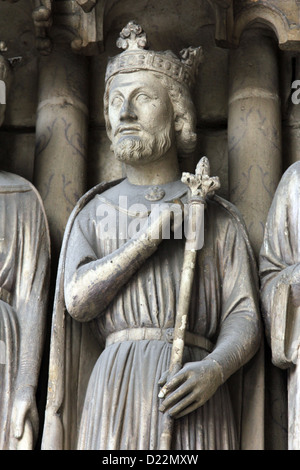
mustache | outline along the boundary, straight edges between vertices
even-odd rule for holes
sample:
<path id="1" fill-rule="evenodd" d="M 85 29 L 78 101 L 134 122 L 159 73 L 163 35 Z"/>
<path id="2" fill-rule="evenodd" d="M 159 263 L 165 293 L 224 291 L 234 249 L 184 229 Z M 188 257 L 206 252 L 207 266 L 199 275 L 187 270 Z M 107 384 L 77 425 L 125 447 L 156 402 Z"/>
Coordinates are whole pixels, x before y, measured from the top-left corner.
<path id="1" fill-rule="evenodd" d="M 122 124 L 124 125 L 119 125 L 116 129 L 114 133 L 114 137 L 115 136 L 118 134 L 128 130 L 131 131 L 131 130 L 136 131 L 141 131 L 145 130 L 142 125 L 135 124 L 129 125 L 131 124 L 126 125 Z"/>

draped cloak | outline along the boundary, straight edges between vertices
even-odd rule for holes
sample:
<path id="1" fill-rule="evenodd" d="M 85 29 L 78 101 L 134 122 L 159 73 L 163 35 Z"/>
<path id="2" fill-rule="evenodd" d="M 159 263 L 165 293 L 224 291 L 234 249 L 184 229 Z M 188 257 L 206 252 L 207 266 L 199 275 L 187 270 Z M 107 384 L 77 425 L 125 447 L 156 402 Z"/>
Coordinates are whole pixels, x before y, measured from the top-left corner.
<path id="1" fill-rule="evenodd" d="M 50 243 L 47 222 L 41 200 L 35 188 L 27 181 L 19 176 L 5 172 L 0 172 L 0 324 L 0 449 L 5 450 L 11 448 L 11 417 L 15 389 L 22 384 L 37 387 L 39 363 L 42 354 L 49 275 Z"/>
<path id="2" fill-rule="evenodd" d="M 163 240 L 158 249 L 119 292 L 101 315 L 88 324 L 82 324 L 71 319 L 66 310 L 63 293 L 64 287 L 76 267 L 104 256 L 121 247 L 126 240 L 106 238 L 97 225 L 99 205 L 117 208 L 116 196 L 123 193 L 117 183 L 103 183 L 86 194 L 74 209 L 66 229 L 60 260 L 53 317 L 48 393 L 42 449 L 157 449 L 161 424 L 157 382 L 164 371 L 168 368 L 171 346 L 167 341 L 156 340 L 124 341 L 105 345 L 106 339 L 116 332 L 129 329 L 154 328 L 165 330 L 174 327 L 183 255 L 184 240 Z M 240 216 L 232 205 L 215 196 L 207 205 L 205 213 L 205 246 L 198 255 L 189 316 L 188 330 L 205 337 L 214 343 L 217 339 L 221 324 L 229 318 L 247 317 L 257 332 L 257 338 L 248 338 L 245 348 L 252 344 L 259 344 L 260 324 L 257 306 L 257 283 L 255 265 L 250 245 Z M 173 445 L 175 449 L 222 449 L 239 448 L 241 440 L 242 405 L 238 411 L 232 409 L 229 391 L 225 383 L 208 403 L 188 416 L 177 421 Z M 196 347 L 185 347 L 185 361 L 202 360 L 208 352 Z M 170 201 L 179 197 L 184 201 L 186 195 L 180 182 L 170 191 L 164 186 Z M 257 348 L 250 353 L 250 359 Z"/>
<path id="3" fill-rule="evenodd" d="M 288 369 L 288 420 L 289 424 L 288 437 L 288 444 L 290 449 L 300 449 L 300 422 L 299 418 L 300 406 L 300 393 L 299 383 L 300 379 L 299 364 L 300 326 L 300 309 L 292 302 L 291 290 L 294 285 L 299 285 L 299 277 L 295 272 L 299 271 L 300 255 L 300 238 L 299 234 L 300 224 L 300 162 L 296 162 L 289 167 L 283 175 L 275 193 L 269 212 L 266 224 L 264 239 L 260 254 L 260 268 L 262 311 L 264 318 L 267 337 L 272 351 L 272 363 L 282 369 Z"/>

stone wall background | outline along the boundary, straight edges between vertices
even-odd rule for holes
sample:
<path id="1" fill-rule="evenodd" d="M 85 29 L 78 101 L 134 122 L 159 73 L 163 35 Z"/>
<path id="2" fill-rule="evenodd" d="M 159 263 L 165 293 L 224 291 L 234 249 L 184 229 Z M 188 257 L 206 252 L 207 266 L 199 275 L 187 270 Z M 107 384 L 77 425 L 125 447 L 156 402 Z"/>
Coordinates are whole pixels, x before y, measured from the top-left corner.
<path id="1" fill-rule="evenodd" d="M 8 49 L 4 56 L 13 60 L 13 79 L 8 99 L 5 121 L 0 133 L 1 163 L 3 169 L 22 175 L 36 185 L 45 199 L 44 184 L 48 181 L 50 186 L 49 166 L 56 165 L 58 176 L 55 184 L 59 186 L 59 176 L 70 177 L 72 197 L 62 201 L 62 191 L 55 185 L 51 198 L 46 201 L 46 210 L 49 217 L 53 240 L 52 290 L 55 282 L 55 271 L 64 224 L 76 199 L 88 189 L 103 180 L 111 180 L 124 176 L 122 165 L 114 160 L 104 126 L 103 108 L 104 74 L 108 57 L 118 53 L 115 43 L 120 31 L 128 21 L 133 19 L 142 24 L 153 49 L 172 49 L 175 53 L 190 45 L 203 45 L 205 58 L 195 92 L 195 99 L 198 121 L 198 146 L 194 156 L 182 162 L 182 170 L 193 170 L 199 158 L 205 154 L 210 160 L 212 174 L 219 176 L 221 181 L 220 195 L 230 199 L 232 182 L 230 178 L 232 166 L 229 153 L 228 121 L 230 85 L 229 80 L 233 78 L 230 66 L 235 49 L 215 45 L 216 17 L 211 1 L 200 0 L 111 0 L 106 7 L 103 24 L 104 51 L 83 57 L 71 50 L 69 36 L 73 38 L 74 34 L 67 31 L 64 23 L 62 36 L 54 19 L 54 55 L 51 60 L 40 54 L 36 47 L 36 32 L 32 18 L 32 3 L 44 3 L 20 0 L 16 2 L 2 1 L 0 5 L 0 39 L 6 42 Z M 291 102 L 291 82 L 300 77 L 298 53 L 290 50 L 282 50 L 277 44 L 277 39 L 273 29 L 265 23 L 264 27 L 275 45 L 281 112 L 278 132 L 282 133 L 282 148 L 279 161 L 268 149 L 269 167 L 263 167 L 264 178 L 258 181 L 256 176 L 250 182 L 258 198 L 264 194 L 264 184 L 269 181 L 268 198 L 264 200 L 263 213 L 266 214 L 278 180 L 284 169 L 298 157 L 298 146 L 300 109 Z M 265 449 L 286 449 L 286 410 L 285 374 L 272 368 L 268 346 L 264 345 L 265 376 Z M 58 118 L 69 115 L 65 105 L 57 104 L 59 98 L 69 99 L 72 94 L 83 104 L 85 98 L 75 92 L 77 73 L 81 66 L 88 78 L 79 82 L 87 84 L 87 106 L 88 110 L 84 165 L 76 172 L 79 145 L 86 123 L 77 120 L 73 136 L 70 140 L 66 130 L 56 131 L 50 118 L 51 112 Z M 250 139 L 245 145 L 243 168 L 235 183 L 239 184 L 250 175 L 247 171 L 253 162 Z M 39 394 L 41 417 L 43 413 L 47 372 L 48 336 L 41 376 Z M 68 87 L 69 82 L 64 78 L 64 87 L 59 88 L 55 81 L 60 75 L 65 56 L 70 63 L 70 73 L 74 86 Z M 48 114 L 40 117 L 41 96 L 51 101 L 53 95 L 56 100 Z M 252 213 L 248 212 L 251 202 L 246 196 L 242 211 L 250 229 Z M 246 38 L 240 47 L 241 59 L 247 52 L 247 45 L 253 44 L 251 38 Z M 254 227 L 252 238 L 256 248 L 263 233 Z M 268 180 L 268 171 L 273 172 L 273 164 L 279 171 L 278 177 Z M 290 11 L 294 12 L 296 2 L 288 1 Z M 74 124 L 79 115 L 73 112 L 70 123 Z M 238 72 L 247 79 L 248 73 L 246 66 L 244 72 Z M 51 319 L 51 298 L 49 312 L 49 331 Z M 62 7 L 69 2 L 56 0 Z M 264 222 L 263 216 L 258 221 L 261 228 Z M 254 63 L 250 64 L 253 70 L 257 63 L 254 56 Z M 275 5 L 278 9 L 282 2 L 278 0 Z M 264 103 L 260 101 L 259 106 L 264 109 Z M 266 56 L 266 68 L 270 59 Z M 241 11 L 236 5 L 236 14 Z M 47 71 L 48 77 L 46 82 L 44 76 Z M 246 7 L 254 3 L 248 1 Z M 255 131 L 251 138 L 255 141 Z M 257 2 L 262 5 L 268 2 Z"/>

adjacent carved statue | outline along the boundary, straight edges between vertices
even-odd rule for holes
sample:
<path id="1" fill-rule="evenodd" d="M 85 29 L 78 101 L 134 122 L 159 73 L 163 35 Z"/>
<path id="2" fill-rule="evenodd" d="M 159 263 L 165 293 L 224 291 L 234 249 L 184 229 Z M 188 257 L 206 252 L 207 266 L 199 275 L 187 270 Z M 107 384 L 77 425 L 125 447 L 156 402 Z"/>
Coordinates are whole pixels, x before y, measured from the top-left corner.
<path id="1" fill-rule="evenodd" d="M 277 367 L 288 370 L 288 449 L 300 450 L 299 412 L 300 400 L 299 378 L 300 312 L 300 246 L 299 227 L 300 213 L 299 209 L 300 185 L 300 162 L 296 162 L 288 168 L 282 177 L 275 194 L 267 219 L 263 244 L 260 255 L 261 298 L 267 336 L 272 352 L 272 361 Z"/>
<path id="2" fill-rule="evenodd" d="M 183 264 L 189 238 L 182 235 L 186 220 L 183 216 L 191 191 L 182 179 L 178 163 L 178 153 L 188 154 L 195 149 L 195 114 L 190 91 L 202 49 L 189 49 L 182 51 L 180 60 L 171 51 L 157 52 L 146 49 L 147 39 L 141 27 L 131 22 L 122 30 L 118 45 L 126 50 L 110 60 L 107 70 L 104 102 L 107 130 L 115 155 L 125 165 L 127 177 L 122 181 L 103 183 L 89 191 L 77 204 L 68 222 L 61 252 L 53 317 L 48 393 L 42 449 L 160 449 L 165 415 L 174 421 L 171 443 L 171 449 L 239 449 L 241 426 L 237 424 L 227 380 L 253 357 L 260 345 L 260 326 L 256 271 L 251 249 L 241 217 L 231 204 L 212 193 L 204 202 L 204 246 L 189 247 L 191 252 L 196 251 L 186 322 L 185 343 L 182 367 L 173 376 L 168 373 L 174 338 L 174 327 L 180 300 Z M 205 172 L 207 164 L 206 159 L 194 177 L 185 175 L 185 180 L 212 182 Z M 202 221 L 195 220 L 195 224 L 201 233 Z"/>
<path id="3" fill-rule="evenodd" d="M 34 187 L 22 177 L 1 170 L 0 175 L 0 203 L 1 207 L 0 230 L 0 450 L 32 449 L 36 441 L 39 423 L 36 401 L 36 392 L 43 349 L 49 275 L 50 243 L 47 223 L 40 197 Z M 8 62 L 0 55 L 0 79 L 8 86 L 10 71 Z M 5 104 L 1 104 L 1 112 L 0 121 L 2 126 L 5 110 Z"/>

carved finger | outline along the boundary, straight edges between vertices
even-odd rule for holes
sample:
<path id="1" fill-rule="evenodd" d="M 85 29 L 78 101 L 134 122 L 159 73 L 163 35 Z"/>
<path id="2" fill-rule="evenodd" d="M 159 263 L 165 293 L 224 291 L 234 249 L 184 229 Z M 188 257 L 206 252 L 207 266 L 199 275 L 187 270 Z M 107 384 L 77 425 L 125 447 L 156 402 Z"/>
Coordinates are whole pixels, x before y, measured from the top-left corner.
<path id="1" fill-rule="evenodd" d="M 173 417 L 177 419 L 178 419 L 185 416 L 194 411 L 200 406 L 201 406 L 201 403 L 197 402 L 194 401 L 192 404 L 183 410 L 178 414 L 175 416 Z"/>
<path id="2" fill-rule="evenodd" d="M 179 402 L 174 406 L 170 408 L 168 412 L 171 417 L 176 419 L 187 414 L 188 412 L 187 410 L 192 409 L 190 408 L 194 407 L 193 409 L 197 408 L 197 404 L 195 402 L 194 395 L 195 394 L 191 393 L 190 394 L 186 396 Z"/>
<path id="3" fill-rule="evenodd" d="M 165 371 L 159 380 L 158 383 L 159 386 L 164 386 L 166 383 L 168 375 L 168 371 Z"/>
<path id="4" fill-rule="evenodd" d="M 159 393 L 159 398 L 163 398 L 165 397 L 171 392 L 181 385 L 181 384 L 185 379 L 184 375 L 183 375 L 180 373 L 178 373 L 170 380 L 166 383 Z"/>
<path id="5" fill-rule="evenodd" d="M 183 400 L 183 398 L 187 396 L 191 391 L 191 384 L 188 382 L 186 382 L 176 389 L 176 390 L 169 394 L 167 396 L 161 404 L 160 409 L 160 411 L 164 411 L 172 407 Z"/>
<path id="6" fill-rule="evenodd" d="M 19 406 L 18 412 L 16 414 L 14 422 L 14 434 L 17 439 L 19 439 L 22 437 L 24 430 L 24 424 L 25 418 L 27 411 L 27 405 L 25 402 L 21 402 Z"/>

